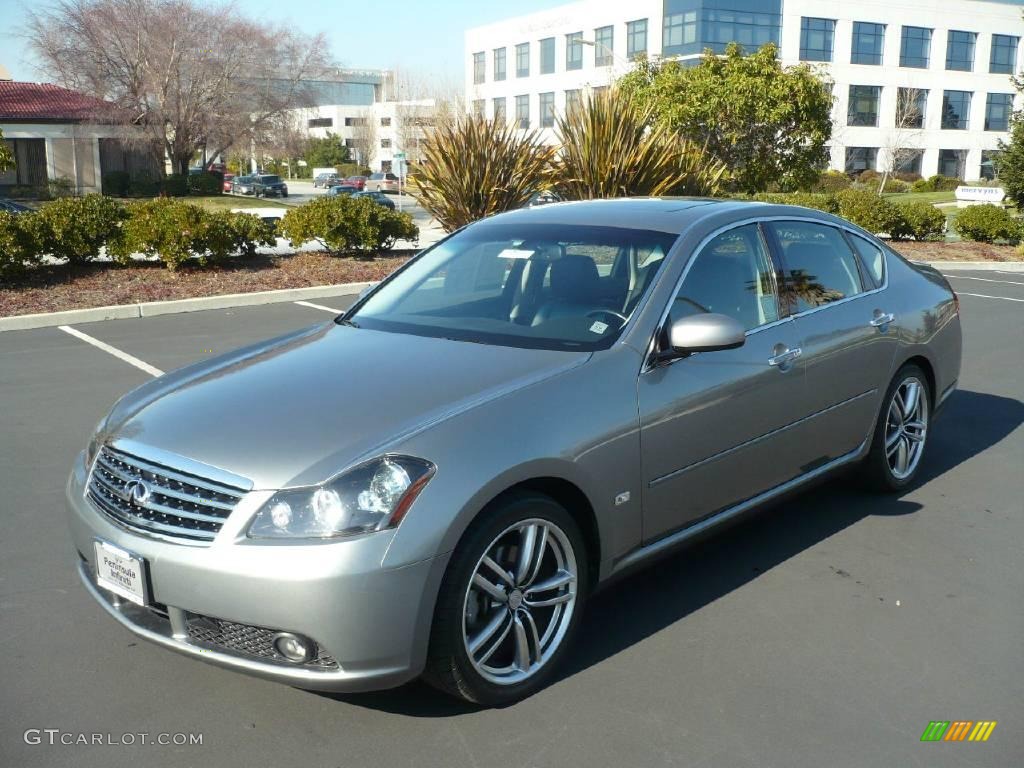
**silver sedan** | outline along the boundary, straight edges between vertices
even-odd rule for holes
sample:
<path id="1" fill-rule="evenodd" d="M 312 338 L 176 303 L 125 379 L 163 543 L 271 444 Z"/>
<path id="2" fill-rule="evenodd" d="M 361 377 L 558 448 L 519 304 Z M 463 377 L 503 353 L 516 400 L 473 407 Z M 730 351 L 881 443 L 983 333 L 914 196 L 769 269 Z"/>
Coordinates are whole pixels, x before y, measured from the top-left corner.
<path id="1" fill-rule="evenodd" d="M 957 297 L 937 270 L 908 262 L 868 233 L 834 216 L 797 208 L 725 201 L 651 199 L 556 204 L 503 214 L 471 225 L 418 255 L 333 322 L 299 331 L 167 374 L 124 396 L 75 462 L 66 493 L 84 586 L 107 612 L 135 634 L 197 659 L 310 689 L 354 691 L 395 686 L 421 675 L 444 691 L 488 706 L 523 698 L 549 682 L 570 653 L 586 599 L 602 584 L 748 511 L 847 466 L 858 465 L 866 484 L 899 493 L 920 474 L 936 414 L 956 386 L 962 355 Z"/>

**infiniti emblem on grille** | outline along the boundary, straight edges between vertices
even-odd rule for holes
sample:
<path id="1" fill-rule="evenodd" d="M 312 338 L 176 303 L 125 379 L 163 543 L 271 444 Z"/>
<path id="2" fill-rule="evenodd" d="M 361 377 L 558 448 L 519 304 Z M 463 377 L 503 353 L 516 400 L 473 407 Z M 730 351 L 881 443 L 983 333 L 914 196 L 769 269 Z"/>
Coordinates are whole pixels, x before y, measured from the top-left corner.
<path id="1" fill-rule="evenodd" d="M 126 495 L 133 504 L 140 506 L 144 505 L 150 496 L 151 491 L 147 484 L 140 480 L 133 480 L 126 483 L 124 487 L 124 491 Z"/>

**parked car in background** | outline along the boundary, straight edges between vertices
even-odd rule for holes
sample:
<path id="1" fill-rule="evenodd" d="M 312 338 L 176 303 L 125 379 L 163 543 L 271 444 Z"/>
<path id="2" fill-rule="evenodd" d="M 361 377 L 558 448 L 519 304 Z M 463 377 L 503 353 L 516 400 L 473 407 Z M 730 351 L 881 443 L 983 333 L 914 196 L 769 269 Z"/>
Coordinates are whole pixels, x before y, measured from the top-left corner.
<path id="1" fill-rule="evenodd" d="M 0 198 L 0 211 L 5 211 L 9 213 L 18 214 L 32 211 L 33 209 L 27 206 L 5 198 Z"/>
<path id="2" fill-rule="evenodd" d="M 225 173 L 223 176 L 223 193 L 232 193 L 233 181 L 235 178 L 235 174 L 229 173 Z"/>
<path id="3" fill-rule="evenodd" d="M 355 175 L 347 177 L 344 181 L 344 183 L 355 187 L 361 191 L 365 189 L 367 177 L 362 175 Z"/>
<path id="4" fill-rule="evenodd" d="M 395 210 L 396 206 L 393 200 L 381 192 L 367 190 L 363 191 L 360 191 L 353 194 L 353 198 L 367 198 L 391 210 Z"/>
<path id="5" fill-rule="evenodd" d="M 337 181 L 339 177 L 336 173 L 325 173 L 319 174 L 313 179 L 313 184 L 314 188 L 328 187 L 332 181 Z"/>
<path id="6" fill-rule="evenodd" d="M 231 213 L 252 215 L 259 217 L 262 221 L 276 226 L 283 218 L 288 209 L 280 208 L 246 208 L 232 209 Z"/>
<path id="7" fill-rule="evenodd" d="M 365 190 L 389 193 L 397 193 L 399 190 L 399 180 L 398 176 L 390 172 L 384 173 L 373 173 L 366 179 L 364 187 Z"/>
<path id="8" fill-rule="evenodd" d="M 535 207 L 561 201 L 561 197 L 549 190 L 534 192 L 525 207 Z"/>
<path id="9" fill-rule="evenodd" d="M 254 177 L 250 175 L 236 176 L 232 181 L 232 194 L 247 195 L 252 195 L 253 191 Z"/>
<path id="10" fill-rule="evenodd" d="M 962 359 L 958 298 L 938 269 L 907 261 L 872 234 L 835 216 L 803 208 L 728 200 L 630 199 L 575 202 L 507 212 L 471 224 L 419 254 L 334 319 L 171 372 L 120 398 L 73 463 L 65 497 L 79 577 L 107 614 L 142 638 L 202 661 L 308 689 L 349 692 L 398 686 L 420 675 L 448 694 L 497 707 L 532 694 L 552 680 L 561 665 L 589 664 L 600 642 L 581 652 L 572 647 L 585 603 L 598 587 L 754 510 L 845 468 L 859 466 L 865 486 L 903 495 L 921 474 L 938 411 L 956 389 Z M 821 492 L 821 516 L 835 511 L 840 485 Z M 649 612 L 683 583 L 644 597 Z M 665 673 L 638 653 L 641 676 Z M 123 669 L 111 654 L 106 676 Z"/>
<path id="11" fill-rule="evenodd" d="M 284 198 L 288 197 L 288 188 L 286 183 L 277 175 L 258 175 L 253 177 L 252 188 L 252 194 L 256 197 L 280 197 Z"/>
<path id="12" fill-rule="evenodd" d="M 337 184 L 328 188 L 326 194 L 328 196 L 337 196 L 352 195 L 360 191 L 356 187 L 346 184 Z"/>

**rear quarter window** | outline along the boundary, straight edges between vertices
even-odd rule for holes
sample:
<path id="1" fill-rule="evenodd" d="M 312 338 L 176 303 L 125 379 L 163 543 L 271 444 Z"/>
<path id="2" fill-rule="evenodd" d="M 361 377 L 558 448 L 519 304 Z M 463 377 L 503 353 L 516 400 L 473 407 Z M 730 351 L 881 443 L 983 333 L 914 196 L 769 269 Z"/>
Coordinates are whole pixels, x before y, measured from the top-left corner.
<path id="1" fill-rule="evenodd" d="M 885 268 L 885 261 L 882 249 L 864 238 L 848 232 L 849 238 L 862 261 L 868 275 L 873 282 L 875 287 L 880 287 L 884 284 Z"/>

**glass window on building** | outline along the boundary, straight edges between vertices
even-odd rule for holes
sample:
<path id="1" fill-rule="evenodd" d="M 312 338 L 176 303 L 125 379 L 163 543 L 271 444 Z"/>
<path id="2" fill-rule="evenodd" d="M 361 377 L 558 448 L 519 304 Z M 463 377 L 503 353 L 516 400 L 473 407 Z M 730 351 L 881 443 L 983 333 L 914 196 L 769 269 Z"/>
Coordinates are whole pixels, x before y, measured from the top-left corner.
<path id="1" fill-rule="evenodd" d="M 648 19 L 634 20 L 627 23 L 627 58 L 632 59 L 642 54 L 647 54 L 647 35 Z"/>
<path id="2" fill-rule="evenodd" d="M 493 50 L 493 66 L 494 72 L 493 77 L 495 81 L 504 81 L 506 78 L 506 48 L 502 47 Z"/>
<path id="3" fill-rule="evenodd" d="M 929 66 L 932 29 L 908 26 L 903 26 L 902 31 L 900 61 L 900 67 L 923 68 L 927 69 Z"/>
<path id="4" fill-rule="evenodd" d="M 958 71 L 972 71 L 975 51 L 976 33 L 963 31 L 949 30 L 947 40 L 946 69 Z"/>
<path id="5" fill-rule="evenodd" d="M 308 128 L 333 127 L 333 118 L 329 117 L 319 117 L 317 118 L 310 118 L 307 122 Z"/>
<path id="6" fill-rule="evenodd" d="M 663 27 L 663 49 L 696 44 L 697 40 L 697 9 L 674 14 L 665 15 Z"/>
<path id="7" fill-rule="evenodd" d="M 1001 152 L 997 150 L 982 150 L 979 178 L 987 180 L 992 180 L 998 177 L 999 171 L 999 160 Z"/>
<path id="8" fill-rule="evenodd" d="M 555 72 L 555 38 L 552 37 L 543 39 L 539 41 L 540 49 L 540 74 L 550 74 Z"/>
<path id="9" fill-rule="evenodd" d="M 969 116 L 972 92 L 946 90 L 943 95 L 942 117 L 941 124 L 942 129 L 967 130 L 969 127 Z"/>
<path id="10" fill-rule="evenodd" d="M 529 95 L 517 95 L 515 98 L 515 119 L 520 129 L 528 129 L 530 126 L 530 114 Z"/>
<path id="11" fill-rule="evenodd" d="M 987 97 L 984 130 L 989 131 L 1008 131 L 1013 108 L 1013 93 L 989 93 Z"/>
<path id="12" fill-rule="evenodd" d="M 530 43 L 523 43 L 516 45 L 516 77 L 519 78 L 529 77 L 530 71 Z"/>
<path id="13" fill-rule="evenodd" d="M 472 101 L 472 112 L 475 117 L 485 117 L 485 99 L 477 99 Z"/>
<path id="14" fill-rule="evenodd" d="M 928 90 L 922 89 L 900 87 L 897 93 L 897 107 L 894 122 L 894 128 L 923 128 L 926 117 Z"/>
<path id="15" fill-rule="evenodd" d="M 492 99 L 493 118 L 495 122 L 504 122 L 506 119 L 506 97 L 500 97 Z"/>
<path id="16" fill-rule="evenodd" d="M 1013 36 L 993 34 L 990 58 L 990 73 L 1007 74 L 1015 74 L 1015 68 L 1019 37 Z"/>
<path id="17" fill-rule="evenodd" d="M 861 22 L 854 21 L 853 26 L 851 60 L 851 64 L 874 65 L 882 65 L 884 40 L 886 25 L 877 23 Z"/>
<path id="18" fill-rule="evenodd" d="M 392 118 L 389 116 L 379 118 L 381 127 L 390 127 L 392 124 Z"/>
<path id="19" fill-rule="evenodd" d="M 484 52 L 477 52 L 472 55 L 473 63 L 473 80 L 474 84 L 480 84 L 485 82 L 485 56 Z"/>
<path id="20" fill-rule="evenodd" d="M 800 61 L 812 61 L 831 62 L 833 57 L 833 42 L 835 26 L 835 21 L 831 19 L 801 17 Z"/>
<path id="21" fill-rule="evenodd" d="M 937 172 L 941 175 L 953 178 L 961 179 L 965 178 L 967 150 L 959 149 L 940 149 Z"/>
<path id="22" fill-rule="evenodd" d="M 566 71 L 582 69 L 583 63 L 583 33 L 581 31 L 566 35 Z"/>
<path id="23" fill-rule="evenodd" d="M 613 63 L 614 51 L 614 26 L 604 26 L 594 30 L 595 40 L 595 66 L 611 66 Z"/>
<path id="24" fill-rule="evenodd" d="M 385 138 L 380 140 L 380 145 L 382 149 L 390 149 L 392 145 L 392 140 L 389 138 Z"/>
<path id="25" fill-rule="evenodd" d="M 881 90 L 881 86 L 859 85 L 850 85 L 849 90 L 848 119 L 848 126 L 878 126 L 879 105 Z"/>
<path id="26" fill-rule="evenodd" d="M 901 149 L 895 153 L 893 168 L 894 173 L 901 174 L 914 174 L 921 175 L 924 151 L 923 149 Z"/>
<path id="27" fill-rule="evenodd" d="M 855 175 L 865 170 L 874 170 L 876 166 L 878 147 L 847 147 L 845 153 L 845 170 L 847 174 Z"/>
<path id="28" fill-rule="evenodd" d="M 582 104 L 582 95 L 580 89 L 565 90 L 565 108 L 567 113 L 578 107 Z"/>
<path id="29" fill-rule="evenodd" d="M 539 101 L 540 121 L 541 127 L 549 128 L 554 126 L 555 118 L 555 95 L 553 92 L 539 93 Z"/>

